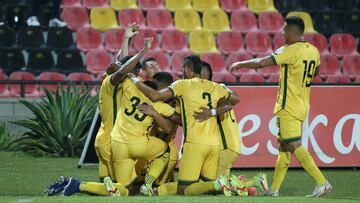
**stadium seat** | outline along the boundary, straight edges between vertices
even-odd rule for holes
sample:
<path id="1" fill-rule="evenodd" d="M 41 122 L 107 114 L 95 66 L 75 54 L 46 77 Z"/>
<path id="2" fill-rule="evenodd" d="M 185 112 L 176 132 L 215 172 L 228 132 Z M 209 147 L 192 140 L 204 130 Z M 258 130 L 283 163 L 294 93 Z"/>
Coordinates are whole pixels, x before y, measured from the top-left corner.
<path id="1" fill-rule="evenodd" d="M 118 19 L 120 27 L 126 28 L 128 25 L 134 22 L 136 22 L 140 27 L 142 29 L 146 27 L 145 22 L 145 18 L 143 14 L 143 11 L 139 9 L 123 9 L 118 12 Z"/>
<path id="2" fill-rule="evenodd" d="M 209 52 L 218 52 L 215 41 L 215 39 L 212 33 L 205 30 L 195 30 L 190 33 L 189 42 L 190 49 L 195 53 L 199 54 Z"/>
<path id="3" fill-rule="evenodd" d="M 23 54 L 21 49 L 17 49 L 11 48 L 13 49 L 1 49 L 0 52 L 0 68 L 4 70 L 4 72 L 10 73 L 8 72 L 10 72 L 19 70 L 23 68 L 25 68 L 25 59 L 24 54 Z"/>
<path id="4" fill-rule="evenodd" d="M 161 32 L 167 29 L 173 29 L 174 27 L 171 15 L 169 11 L 165 9 L 149 9 L 147 12 L 147 19 L 146 17 L 147 22 L 147 26 L 152 29 L 153 29 L 158 32 Z"/>
<path id="5" fill-rule="evenodd" d="M 212 10 L 206 10 L 203 15 L 202 21 L 203 25 L 203 29 L 215 33 L 213 34 L 217 34 L 219 32 L 226 31 L 230 31 L 230 25 L 229 20 L 227 15 L 223 10 L 219 9 L 214 9 Z"/>
<path id="6" fill-rule="evenodd" d="M 178 30 L 174 29 L 172 30 L 166 30 L 162 32 L 161 47 L 164 51 L 170 52 L 177 51 L 184 51 L 188 50 L 186 38 L 185 34 Z"/>
<path id="7" fill-rule="evenodd" d="M 62 15 L 64 20 L 67 24 L 67 26 L 73 31 L 77 31 L 79 28 L 86 27 L 90 24 L 89 23 L 88 13 L 85 7 L 64 7 L 63 10 Z"/>
<path id="8" fill-rule="evenodd" d="M 56 67 L 58 71 L 65 73 L 80 71 L 84 71 L 85 69 L 83 60 L 79 50 L 73 49 L 67 49 L 69 50 L 64 50 L 60 51 L 58 55 Z"/>
<path id="9" fill-rule="evenodd" d="M 113 52 L 117 52 L 120 50 L 122 43 L 125 30 L 126 29 L 110 29 L 105 32 L 104 41 L 104 45 L 106 50 L 115 53 Z"/>
<path id="10" fill-rule="evenodd" d="M 165 0 L 165 7 L 169 10 L 173 12 L 178 11 L 176 10 L 188 9 L 192 9 L 191 0 Z"/>
<path id="11" fill-rule="evenodd" d="M 213 74 L 212 81 L 219 83 L 223 82 L 224 80 L 224 74 L 220 73 L 215 73 L 217 74 Z"/>
<path id="12" fill-rule="evenodd" d="M 168 55 L 161 50 L 162 51 L 150 51 L 145 54 L 143 58 L 153 57 L 156 58 L 157 61 L 161 69 L 164 70 L 169 69 L 170 65 L 169 64 Z"/>
<path id="13" fill-rule="evenodd" d="M 283 33 L 276 33 L 274 36 L 273 40 L 274 50 L 275 51 L 282 46 L 285 45 L 285 39 Z"/>
<path id="14" fill-rule="evenodd" d="M 325 78 L 330 75 L 339 75 L 341 74 L 341 70 L 339 61 L 335 55 L 323 54 L 325 55 L 321 55 L 321 59 L 320 72 L 319 71 L 320 75 L 321 76 Z"/>
<path id="15" fill-rule="evenodd" d="M 237 81 L 237 77 L 229 72 L 223 72 L 225 73 L 221 73 L 224 75 L 223 82 L 234 83 L 238 82 Z"/>
<path id="16" fill-rule="evenodd" d="M 268 78 L 267 82 L 272 83 L 278 83 L 280 78 L 280 75 L 278 74 L 274 74 L 272 75 Z"/>
<path id="17" fill-rule="evenodd" d="M 350 84 L 351 82 L 350 78 L 346 76 L 342 75 L 330 75 L 325 81 L 325 83 L 343 84 Z"/>
<path id="18" fill-rule="evenodd" d="M 8 88 L 8 84 L 0 84 L 0 98 L 9 97 L 10 95 L 9 89 Z M 7 80 L 7 76 L 1 71 L 1 68 L 0 70 L 0 80 Z"/>
<path id="19" fill-rule="evenodd" d="M 101 33 L 98 31 L 90 27 L 83 27 L 85 28 L 81 28 L 76 32 L 76 36 L 77 48 L 81 50 L 82 51 L 87 51 L 93 49 L 98 49 L 102 47 L 101 37 Z"/>
<path id="20" fill-rule="evenodd" d="M 352 0 L 340 1 L 336 1 L 330 0 L 330 5 L 332 9 L 342 11 L 346 11 L 346 12 L 351 10 L 355 10 L 359 9 L 359 1 L 357 0 Z"/>
<path id="21" fill-rule="evenodd" d="M 343 17 L 344 27 L 344 32 L 347 32 L 359 37 L 360 35 L 360 12 L 348 12 L 344 13 L 344 19 Z"/>
<path id="22" fill-rule="evenodd" d="M 205 0 L 207 1 L 201 0 L 192 0 L 192 3 L 193 7 L 196 11 L 203 12 L 207 10 L 219 9 L 219 1 L 217 0 Z"/>
<path id="23" fill-rule="evenodd" d="M 276 75 L 280 74 L 280 69 L 279 65 L 271 65 L 273 66 L 269 66 L 262 68 L 257 69 L 256 72 L 260 74 L 264 77 L 266 77 L 264 78 L 270 77 L 270 76 L 275 74 Z M 259 55 L 256 57 L 262 57 L 269 56 L 269 54 L 265 54 L 263 55 Z"/>
<path id="24" fill-rule="evenodd" d="M 201 29 L 201 25 L 199 13 L 196 11 L 192 9 L 188 9 L 184 10 L 179 10 L 175 11 L 174 22 L 175 20 L 175 25 L 176 29 L 186 33 L 189 33 L 194 30 L 198 30 Z"/>
<path id="25" fill-rule="evenodd" d="M 313 84 L 316 83 L 314 84 L 319 84 L 323 83 L 323 81 L 321 77 L 320 76 L 316 76 L 312 79 L 311 83 Z"/>
<path id="26" fill-rule="evenodd" d="M 356 45 L 356 41 L 354 37 L 350 34 L 344 33 L 346 34 L 340 33 L 335 33 L 337 34 L 333 34 L 330 38 L 330 52 L 337 55 L 337 57 L 342 57 L 345 55 L 357 54 Z"/>
<path id="27" fill-rule="evenodd" d="M 72 32 L 66 27 L 50 27 L 48 31 L 47 40 L 47 47 L 55 49 L 66 48 L 67 48 L 71 47 L 74 43 Z"/>
<path id="28" fill-rule="evenodd" d="M 82 0 L 82 3 L 83 7 L 88 8 L 86 9 L 91 9 L 97 7 L 109 7 L 108 2 L 107 0 Z"/>
<path id="29" fill-rule="evenodd" d="M 269 35 L 265 33 L 261 32 L 250 32 L 245 36 L 246 48 L 247 52 L 254 55 L 261 54 L 269 54 L 273 51 L 272 48 L 271 40 Z"/>
<path id="30" fill-rule="evenodd" d="M 252 1 L 248 1 L 248 5 L 249 10 L 257 14 L 264 12 L 277 12 L 276 7 L 275 9 L 273 0 L 250 0 Z"/>
<path id="31" fill-rule="evenodd" d="M 86 66 L 88 71 L 95 74 L 106 72 L 105 71 L 112 59 L 108 52 L 105 50 L 99 49 L 95 49 L 97 50 L 90 50 L 86 55 Z"/>
<path id="32" fill-rule="evenodd" d="M 266 82 L 264 78 L 261 75 L 257 74 L 244 74 L 239 78 L 239 82 L 242 83 L 264 83 Z"/>
<path id="33" fill-rule="evenodd" d="M 57 72 L 42 72 L 38 77 L 37 75 L 37 80 L 44 81 L 65 81 L 66 76 L 62 74 Z M 55 92 L 59 86 L 55 84 L 51 85 L 41 84 L 39 86 L 40 94 L 43 95 L 44 95 L 43 89 L 45 88 L 53 92 Z M 61 88 L 62 86 L 62 85 L 60 86 Z"/>
<path id="34" fill-rule="evenodd" d="M 5 23 L 6 21 L 7 25 L 13 28 L 17 29 L 23 26 L 27 26 L 26 21 L 28 18 L 30 9 L 28 5 L 14 4 L 12 5 L 7 5 L 6 10 L 6 14 L 4 13 L 6 16 L 5 19 Z"/>
<path id="35" fill-rule="evenodd" d="M 138 0 L 137 3 L 138 3 L 138 7 L 144 9 L 142 10 L 158 9 L 164 9 L 164 1 L 162 0 Z"/>
<path id="36" fill-rule="evenodd" d="M 309 33 L 304 35 L 304 40 L 314 45 L 319 50 L 320 54 L 328 54 L 329 52 L 327 40 L 325 36 L 319 33 Z"/>
<path id="37" fill-rule="evenodd" d="M 247 10 L 246 4 L 246 0 L 221 0 L 221 8 L 227 12 L 232 12 L 238 10 Z"/>
<path id="38" fill-rule="evenodd" d="M 255 16 L 254 13 L 244 10 L 246 11 L 233 11 L 231 14 L 231 27 L 233 31 L 238 31 L 243 34 L 250 32 L 258 31 L 257 25 L 257 21 Z"/>
<path id="39" fill-rule="evenodd" d="M 218 35 L 217 39 L 218 41 L 218 47 L 221 53 L 226 54 L 241 52 L 244 52 L 244 44 L 241 33 L 239 32 L 220 32 Z"/>
<path id="40" fill-rule="evenodd" d="M 0 47 L 3 47 L 12 46 L 16 44 L 16 31 L 12 28 L 8 26 L 4 25 L 1 25 L 0 28 Z"/>
<path id="41" fill-rule="evenodd" d="M 330 35 L 330 34 L 338 32 L 342 32 L 342 25 L 343 23 L 342 14 L 330 11 L 326 12 L 317 12 L 316 16 L 314 18 L 314 25 L 316 30 L 326 35 Z"/>
<path id="42" fill-rule="evenodd" d="M 81 81 L 85 82 L 90 81 L 94 81 L 94 77 L 91 74 L 83 72 L 72 72 L 74 73 L 70 73 L 67 78 L 68 81 Z M 79 85 L 74 86 L 81 92 L 82 86 L 82 85 L 79 84 Z"/>
<path id="43" fill-rule="evenodd" d="M 329 0 L 315 0 L 317 1 L 309 0 L 301 0 L 303 4 L 304 10 L 305 10 L 311 13 L 314 13 L 330 9 L 329 4 Z"/>
<path id="44" fill-rule="evenodd" d="M 264 12 L 259 14 L 259 31 L 269 33 L 267 34 L 272 34 L 272 35 L 279 32 L 282 32 L 284 24 L 284 20 L 281 14 L 277 12 Z"/>
<path id="45" fill-rule="evenodd" d="M 183 58 L 187 56 L 192 54 L 192 52 L 188 51 L 177 51 L 172 54 L 172 62 L 171 66 L 172 72 L 174 72 L 179 75 L 182 74 L 181 69 Z"/>
<path id="46" fill-rule="evenodd" d="M 120 10 L 124 9 L 128 9 L 137 8 L 137 5 L 136 0 L 110 0 L 110 4 L 111 8 L 112 8 L 117 11 Z"/>
<path id="47" fill-rule="evenodd" d="M 51 16 L 51 7 L 52 6 L 44 4 L 46 5 L 40 5 L 39 8 L 37 16 L 38 20 L 43 27 L 47 27 L 49 25 L 49 21 L 52 17 Z"/>
<path id="48" fill-rule="evenodd" d="M 61 9 L 62 8 L 70 6 L 81 6 L 81 0 L 62 0 L 61 3 L 60 7 L 61 5 Z"/>
<path id="49" fill-rule="evenodd" d="M 354 83 L 359 84 L 360 84 L 360 77 L 356 77 L 354 81 Z"/>
<path id="50" fill-rule="evenodd" d="M 214 73 L 217 72 L 224 72 L 226 71 L 225 62 L 223 55 L 219 53 L 205 53 L 200 56 L 201 60 L 206 62 L 210 64 Z"/>
<path id="51" fill-rule="evenodd" d="M 134 49 L 140 51 L 144 46 L 144 38 L 147 38 L 152 37 L 153 39 L 152 44 L 150 48 L 151 49 L 159 49 L 159 42 L 157 37 L 157 33 L 154 30 L 150 29 L 141 29 L 137 35 L 135 35 L 133 43 L 134 47 Z"/>
<path id="52" fill-rule="evenodd" d="M 291 11 L 297 11 L 302 10 L 302 4 L 300 0 L 275 0 L 275 6 L 277 10 L 282 13 L 287 13 Z"/>
<path id="53" fill-rule="evenodd" d="M 295 16 L 299 17 L 303 20 L 305 25 L 305 29 L 304 32 L 307 33 L 312 33 L 316 32 L 313 26 L 313 22 L 311 17 L 309 13 L 302 11 L 292 11 L 287 14 L 287 17 L 291 16 Z"/>
<path id="54" fill-rule="evenodd" d="M 21 27 L 18 34 L 18 43 L 21 47 L 26 48 L 30 48 L 39 47 L 43 45 L 44 45 L 44 39 L 41 27 L 35 26 L 29 26 L 27 27 Z"/>
<path id="55" fill-rule="evenodd" d="M 102 8 L 96 7 L 92 9 L 91 8 L 90 15 L 91 26 L 96 29 L 102 32 L 106 31 L 106 30 L 114 28 L 118 28 L 118 26 L 116 16 L 114 10 L 111 8 Z"/>
<path id="56" fill-rule="evenodd" d="M 44 49 L 34 49 L 29 52 L 29 56 L 27 65 L 27 69 L 33 72 L 39 73 L 47 70 L 51 70 L 55 68 L 54 58 L 50 50 Z"/>
<path id="57" fill-rule="evenodd" d="M 354 76 L 360 77 L 360 55 L 347 55 L 349 56 L 345 56 L 343 60 L 343 74 L 351 77 Z"/>
<path id="58" fill-rule="evenodd" d="M 234 62 L 245 61 L 245 60 L 249 60 L 253 58 L 249 53 L 243 52 L 245 53 L 234 53 L 229 55 L 227 59 L 227 69 L 229 69 Z M 255 69 L 249 69 L 243 68 L 245 69 L 240 69 L 232 73 L 236 76 L 239 76 L 243 74 L 256 74 L 256 73 Z"/>
<path id="59" fill-rule="evenodd" d="M 32 73 L 23 71 L 18 71 L 20 72 L 14 72 L 10 74 L 9 79 L 9 80 L 28 81 L 34 81 L 35 79 L 35 77 Z M 25 85 L 24 86 L 24 92 L 26 96 L 32 95 L 38 93 L 37 90 L 37 85 L 33 84 L 27 84 Z M 21 95 L 21 85 L 19 84 L 13 84 L 9 85 L 10 90 L 10 94 L 13 96 L 17 96 L 17 97 Z"/>

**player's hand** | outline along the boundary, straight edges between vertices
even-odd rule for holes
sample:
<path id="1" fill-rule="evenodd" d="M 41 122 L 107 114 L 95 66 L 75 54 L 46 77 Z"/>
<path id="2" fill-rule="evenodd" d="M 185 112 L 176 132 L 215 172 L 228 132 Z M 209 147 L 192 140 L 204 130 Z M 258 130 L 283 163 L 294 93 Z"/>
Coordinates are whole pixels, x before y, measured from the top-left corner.
<path id="1" fill-rule="evenodd" d="M 159 113 L 150 105 L 148 104 L 141 104 L 137 106 L 138 110 L 142 113 L 149 116 L 153 117 Z"/>
<path id="2" fill-rule="evenodd" d="M 236 62 L 232 64 L 230 68 L 230 72 L 233 72 L 239 69 L 240 68 L 237 62 Z"/>
<path id="3" fill-rule="evenodd" d="M 133 24 L 129 24 L 125 31 L 125 32 L 124 36 L 129 39 L 137 34 L 138 34 L 139 30 L 138 32 L 139 28 L 139 25 L 135 23 L 131 23 Z"/>
<path id="4" fill-rule="evenodd" d="M 212 115 L 211 110 L 207 107 L 200 107 L 201 111 L 199 112 L 195 112 L 193 115 L 196 120 L 200 122 L 204 121 L 212 117 Z"/>
<path id="5" fill-rule="evenodd" d="M 144 41 L 144 48 L 145 50 L 149 50 L 152 44 L 153 38 L 152 37 L 150 38 L 145 38 Z"/>

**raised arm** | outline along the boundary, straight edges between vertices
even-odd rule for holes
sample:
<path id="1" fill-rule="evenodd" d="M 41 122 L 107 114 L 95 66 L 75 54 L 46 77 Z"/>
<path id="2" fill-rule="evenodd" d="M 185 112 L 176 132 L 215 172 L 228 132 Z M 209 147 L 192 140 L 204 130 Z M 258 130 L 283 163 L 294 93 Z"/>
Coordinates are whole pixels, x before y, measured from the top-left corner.
<path id="1" fill-rule="evenodd" d="M 236 62 L 231 65 L 230 71 L 232 72 L 237 70 L 241 68 L 250 68 L 254 69 L 261 68 L 272 65 L 275 65 L 275 63 L 271 56 L 265 56 L 267 57 L 257 58 L 245 61 Z"/>
<path id="2" fill-rule="evenodd" d="M 139 29 L 139 25 L 135 23 L 131 23 L 126 29 L 124 34 L 122 43 L 121 48 L 118 52 L 116 56 L 116 63 L 119 63 L 122 58 L 129 55 L 128 52 L 129 49 L 128 49 L 131 39 L 137 34 Z"/>
<path id="3" fill-rule="evenodd" d="M 141 58 L 144 56 L 151 46 L 152 40 L 154 39 L 150 38 L 145 38 L 144 43 L 144 48 L 138 53 L 130 59 L 124 64 L 122 64 L 118 71 L 117 71 L 111 75 L 111 79 L 110 80 L 111 84 L 116 85 L 120 83 L 128 73 L 132 71 Z"/>

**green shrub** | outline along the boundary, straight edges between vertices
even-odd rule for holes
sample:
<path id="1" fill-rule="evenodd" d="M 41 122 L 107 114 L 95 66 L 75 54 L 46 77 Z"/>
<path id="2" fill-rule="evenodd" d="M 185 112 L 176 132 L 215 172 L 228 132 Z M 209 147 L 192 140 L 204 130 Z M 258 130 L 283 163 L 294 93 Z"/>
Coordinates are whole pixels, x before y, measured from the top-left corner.
<path id="1" fill-rule="evenodd" d="M 0 151 L 2 151 L 7 150 L 10 143 L 11 137 L 10 133 L 6 125 L 4 124 L 6 123 L 1 123 L 0 126 Z"/>
<path id="2" fill-rule="evenodd" d="M 98 98 L 90 95 L 90 89 L 83 89 L 81 94 L 76 87 L 73 91 L 69 85 L 65 90 L 60 88 L 55 92 L 51 92 L 45 89 L 46 97 L 38 101 L 29 101 L 21 99 L 20 102 L 33 112 L 35 117 L 13 122 L 17 125 L 24 127 L 28 129 L 21 137 L 17 139 L 13 145 L 15 145 L 23 151 L 35 156 L 43 156 L 66 157 L 80 156 L 86 137 L 87 133 L 90 128 L 93 117 L 96 109 Z"/>

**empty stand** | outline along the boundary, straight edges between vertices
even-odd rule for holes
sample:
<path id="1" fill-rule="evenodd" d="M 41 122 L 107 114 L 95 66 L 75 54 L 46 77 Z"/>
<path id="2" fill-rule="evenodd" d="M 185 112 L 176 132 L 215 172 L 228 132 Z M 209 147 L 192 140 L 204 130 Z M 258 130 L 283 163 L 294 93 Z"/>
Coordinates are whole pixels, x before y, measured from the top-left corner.
<path id="1" fill-rule="evenodd" d="M 326 12 L 317 12 L 317 13 L 314 18 L 314 25 L 316 30 L 326 35 L 330 35 L 331 33 L 342 32 L 342 14 L 336 12 L 328 11 Z"/>
<path id="2" fill-rule="evenodd" d="M 1 68 L 6 72 L 10 72 L 19 70 L 23 68 L 25 68 L 25 59 L 24 54 L 23 54 L 21 49 L 1 49 L 0 52 L 0 68 Z"/>
<path id="3" fill-rule="evenodd" d="M 221 2 L 221 8 L 227 12 L 231 12 L 237 10 L 247 10 L 246 3 L 246 1 L 244 0 L 223 0 L 219 1 Z"/>
<path id="4" fill-rule="evenodd" d="M 301 0 L 303 4 L 304 10 L 308 11 L 309 12 L 313 13 L 321 11 L 329 10 L 330 8 L 329 4 L 329 0 L 315 0 L 317 1 L 311 0 Z"/>
<path id="5" fill-rule="evenodd" d="M 12 46 L 16 44 L 16 31 L 12 28 L 8 26 L 5 25 L 1 25 L 0 28 L 0 47 Z"/>
<path id="6" fill-rule="evenodd" d="M 162 9 L 164 8 L 163 4 L 164 6 L 164 1 L 162 0 L 138 0 L 137 3 L 138 3 L 138 7 L 142 8 L 143 10 L 154 9 Z"/>
<path id="7" fill-rule="evenodd" d="M 144 28 L 146 27 L 145 22 L 145 18 L 143 14 L 142 10 L 138 9 L 121 9 L 118 14 L 118 18 L 120 26 L 125 28 L 130 24 L 135 22 L 141 27 L 139 28 Z"/>
<path id="8" fill-rule="evenodd" d="M 5 21 L 9 26 L 17 29 L 18 28 L 26 25 L 26 21 L 28 18 L 30 13 L 30 9 L 28 5 L 12 4 L 14 5 L 7 5 L 5 9 L 6 14 L 4 12 L 3 16 L 5 14 Z"/>
<path id="9" fill-rule="evenodd" d="M 157 37 L 157 33 L 154 30 L 150 29 L 141 29 L 138 34 L 134 37 L 134 44 L 133 44 L 135 49 L 139 51 L 140 50 L 144 47 L 144 39 L 152 37 L 153 39 L 152 44 L 150 48 L 151 49 L 159 49 L 159 41 Z"/>
<path id="10" fill-rule="evenodd" d="M 236 76 L 232 74 L 229 72 L 226 72 L 222 73 L 224 76 L 223 81 L 225 82 L 232 83 L 236 83 L 237 81 L 237 80 Z"/>
<path id="11" fill-rule="evenodd" d="M 187 45 L 186 37 L 185 34 L 178 30 L 174 29 L 172 30 L 167 30 L 163 31 L 162 35 L 161 44 L 161 48 L 165 51 L 171 52 L 176 51 L 183 51 L 188 50 Z"/>
<path id="12" fill-rule="evenodd" d="M 253 58 L 249 53 L 243 52 L 245 53 L 238 53 L 230 54 L 228 58 L 227 59 L 227 69 L 229 69 L 233 63 L 241 61 L 249 60 Z M 240 69 L 232 73 L 235 74 L 233 75 L 239 76 L 243 74 L 254 74 L 256 73 L 255 69 L 247 69 L 243 68 L 245 69 Z"/>
<path id="13" fill-rule="evenodd" d="M 219 49 L 223 54 L 235 53 L 240 52 L 244 52 L 244 44 L 241 33 L 239 32 L 220 32 L 217 37 Z"/>
<path id="14" fill-rule="evenodd" d="M 320 72 L 320 76 L 325 77 L 329 76 L 330 75 L 339 75 L 341 74 L 341 70 L 339 61 L 335 55 L 323 54 L 325 55 L 321 55 L 321 61 Z"/>
<path id="15" fill-rule="evenodd" d="M 326 83 L 347 84 L 351 83 L 351 81 L 349 77 L 342 75 L 331 75 L 330 77 L 329 75 L 325 82 Z"/>
<path id="16" fill-rule="evenodd" d="M 79 53 L 79 50 L 73 49 L 66 49 L 68 50 L 64 50 L 60 51 L 58 55 L 56 68 L 60 71 L 66 73 L 80 71 L 85 71 L 84 64 L 80 51 Z"/>
<path id="17" fill-rule="evenodd" d="M 57 72 L 42 72 L 38 77 L 37 75 L 37 80 L 46 81 L 65 81 L 66 78 L 65 75 L 62 74 Z M 40 87 L 39 88 L 41 93 L 39 94 L 44 94 L 43 91 L 44 87 L 45 88 L 51 91 L 56 91 L 59 86 L 60 85 L 48 85 L 42 84 L 38 86 Z"/>
<path id="18" fill-rule="evenodd" d="M 258 30 L 257 26 L 257 22 L 256 17 L 252 12 L 246 10 L 244 11 L 233 11 L 231 14 L 231 26 L 233 31 L 238 31 L 242 33 L 243 34 L 245 34 L 249 32 L 253 32 Z"/>
<path id="19" fill-rule="evenodd" d="M 156 31 L 160 32 L 167 29 L 173 29 L 174 27 L 171 15 L 169 11 L 165 9 L 149 9 L 147 12 L 147 26 L 155 30 Z"/>
<path id="20" fill-rule="evenodd" d="M 264 12 L 259 14 L 259 29 L 260 31 L 265 32 L 269 34 L 274 34 L 280 32 L 282 32 L 284 24 L 284 20 L 281 14 L 277 12 Z"/>
<path id="21" fill-rule="evenodd" d="M 90 9 L 97 7 L 108 7 L 109 5 L 108 6 L 108 1 L 106 0 L 82 0 L 82 4 L 85 8 Z"/>
<path id="22" fill-rule="evenodd" d="M 61 28 L 55 27 L 50 27 L 48 31 L 47 43 L 47 47 L 55 49 L 68 48 L 74 45 L 74 41 L 73 39 L 72 32 L 66 27 L 59 27 Z"/>
<path id="23" fill-rule="evenodd" d="M 216 33 L 224 31 L 229 31 L 230 29 L 230 25 L 229 20 L 227 15 L 223 10 L 219 9 L 214 9 L 212 10 L 207 10 L 204 12 L 202 20 L 203 24 L 203 29 L 207 30 L 216 34 Z"/>
<path id="24" fill-rule="evenodd" d="M 344 14 L 343 20 L 344 24 L 344 29 L 342 29 L 346 32 L 352 33 L 353 35 L 360 36 L 360 12 L 347 12 L 345 13 Z"/>
<path id="25" fill-rule="evenodd" d="M 125 30 L 126 29 L 110 29 L 105 32 L 104 42 L 105 48 L 108 51 L 113 52 L 117 52 L 120 50 L 122 43 Z"/>
<path id="26" fill-rule="evenodd" d="M 87 10 L 83 7 L 64 7 L 63 10 L 62 15 L 64 20 L 69 28 L 74 31 L 78 30 L 80 28 L 85 27 L 89 25 L 89 19 Z"/>
<path id="27" fill-rule="evenodd" d="M 178 11 L 176 10 L 188 9 L 192 9 L 191 0 L 165 0 L 165 7 L 169 10 L 173 12 Z"/>
<path id="28" fill-rule="evenodd" d="M 343 71 L 344 75 L 346 75 L 352 77 L 356 76 L 359 77 L 360 75 L 360 55 L 347 55 L 349 56 L 345 56 L 343 60 Z"/>
<path id="29" fill-rule="evenodd" d="M 70 73 L 67 78 L 70 81 L 80 81 L 84 82 L 89 81 L 94 81 L 94 77 L 91 74 L 83 72 L 72 72 L 74 73 Z M 82 85 L 77 85 L 75 86 L 81 93 L 82 91 Z"/>
<path id="30" fill-rule="evenodd" d="M 265 81 L 264 77 L 260 76 L 262 75 L 256 74 L 244 74 L 240 76 L 239 81 L 241 83 L 264 83 Z"/>
<path id="31" fill-rule="evenodd" d="M 35 76 L 32 73 L 23 71 L 18 71 L 20 72 L 14 72 L 10 74 L 9 79 L 9 80 L 28 81 L 33 81 L 35 80 Z M 13 96 L 20 96 L 21 94 L 21 85 L 19 84 L 10 84 L 9 86 L 10 90 L 10 94 Z M 27 84 L 25 85 L 24 86 L 24 91 L 25 95 L 31 95 L 36 93 L 37 91 L 37 85 L 33 84 Z"/>
<path id="32" fill-rule="evenodd" d="M 97 49 L 95 50 L 90 50 L 86 55 L 86 62 L 87 70 L 92 73 L 96 74 L 105 72 L 105 71 L 107 67 L 111 61 L 112 60 L 110 55 L 109 54 L 106 50 Z"/>
<path id="33" fill-rule="evenodd" d="M 8 88 L 8 85 L 6 84 L 0 84 L 0 98 L 2 98 L 10 96 Z M 6 80 L 7 78 L 7 77 L 1 70 L 0 68 L 0 80 Z"/>
<path id="34" fill-rule="evenodd" d="M 274 51 L 275 51 L 282 46 L 285 45 L 285 39 L 283 33 L 276 33 L 274 36 L 273 41 L 274 47 Z"/>
<path id="35" fill-rule="evenodd" d="M 54 62 L 54 58 L 50 50 L 44 49 L 34 49 L 29 52 L 29 55 L 27 67 L 28 69 L 37 73 L 44 71 L 50 70 L 54 68 L 55 64 Z"/>
<path id="36" fill-rule="evenodd" d="M 275 7 L 274 8 L 274 4 L 273 0 L 250 0 L 252 1 L 248 1 L 248 6 L 249 10 L 257 14 L 264 12 L 272 12 L 277 11 Z"/>
<path id="37" fill-rule="evenodd" d="M 299 17 L 303 20 L 305 25 L 305 29 L 304 32 L 307 33 L 311 33 L 316 32 L 313 26 L 313 23 L 312 18 L 309 13 L 302 11 L 292 11 L 287 14 L 287 17 L 291 16 L 295 16 Z"/>
<path id="38" fill-rule="evenodd" d="M 263 67 L 265 68 L 260 68 L 256 70 L 257 72 L 258 73 L 265 77 L 270 77 L 272 75 L 279 75 L 280 73 L 280 69 L 279 65 L 270 65 L 272 66 Z M 263 55 L 258 55 L 258 57 L 264 57 L 269 55 L 267 54 Z"/>
<path id="39" fill-rule="evenodd" d="M 35 26 L 31 26 L 27 27 L 21 27 L 18 34 L 18 42 L 21 47 L 28 48 L 39 47 L 43 45 L 44 43 L 44 39 L 41 27 Z"/>
<path id="40" fill-rule="evenodd" d="M 272 46 L 270 38 L 268 34 L 261 32 L 249 32 L 246 36 L 245 40 L 246 44 L 246 49 L 249 53 L 254 55 L 261 54 L 268 54 L 272 52 Z"/>
<path id="41" fill-rule="evenodd" d="M 201 60 L 206 62 L 210 64 L 215 75 L 216 72 L 224 72 L 226 71 L 225 62 L 223 55 L 222 55 L 218 53 L 205 53 L 200 56 Z"/>
<path id="42" fill-rule="evenodd" d="M 268 79 L 267 82 L 274 83 L 278 83 L 280 78 L 280 75 L 278 74 L 273 74 L 275 75 L 271 75 Z"/>
<path id="43" fill-rule="evenodd" d="M 345 55 L 355 54 L 357 53 L 356 46 L 356 41 L 354 37 L 350 34 L 349 34 L 335 33 L 337 34 L 333 34 L 330 38 L 330 51 L 332 54 L 336 54 L 338 57 L 342 57 Z"/>
<path id="44" fill-rule="evenodd" d="M 116 16 L 114 10 L 111 8 L 102 8 L 96 7 L 90 10 L 90 18 L 91 26 L 96 29 L 103 32 L 109 29 L 118 28 L 118 26 Z"/>
<path id="45" fill-rule="evenodd" d="M 61 5 L 62 9 L 63 7 L 74 6 L 81 6 L 81 0 L 62 0 L 61 3 L 60 7 Z"/>
<path id="46" fill-rule="evenodd" d="M 137 5 L 136 0 L 110 0 L 110 5 L 113 9 L 118 11 L 119 10 L 133 8 L 137 8 Z"/>
<path id="47" fill-rule="evenodd" d="M 192 51 L 199 54 L 209 52 L 217 52 L 217 49 L 214 37 L 212 33 L 204 30 L 195 30 L 190 33 L 189 42 L 190 47 L 191 51 Z"/>
<path id="48" fill-rule="evenodd" d="M 98 49 L 102 47 L 101 36 L 100 32 L 90 27 L 84 27 L 77 30 L 76 34 L 77 48 L 81 50 L 82 51 L 87 51 L 93 49 Z"/>
<path id="49" fill-rule="evenodd" d="M 212 81 L 220 83 L 220 82 L 224 81 L 224 75 L 220 73 L 217 73 L 213 75 L 212 80 Z"/>
<path id="50" fill-rule="evenodd" d="M 179 10 L 175 12 L 174 20 L 176 29 L 180 30 L 180 31 L 188 33 L 194 30 L 198 30 L 201 29 L 201 25 L 199 13 L 196 11 L 192 9 L 187 9 L 185 10 Z"/>
<path id="51" fill-rule="evenodd" d="M 300 0 L 275 0 L 275 5 L 278 11 L 284 14 L 285 13 L 287 13 L 291 11 L 298 11 L 303 9 L 302 6 L 302 4 Z"/>
<path id="52" fill-rule="evenodd" d="M 201 0 L 192 0 L 192 4 L 194 9 L 200 12 L 203 12 L 207 10 L 219 9 L 219 1 L 217 0 L 205 0 L 207 1 Z"/>
<path id="53" fill-rule="evenodd" d="M 359 1 L 357 0 L 353 0 L 337 1 L 329 0 L 331 8 L 335 10 L 343 11 L 358 10 L 359 8 Z"/>
<path id="54" fill-rule="evenodd" d="M 314 84 L 314 83 L 317 84 L 324 82 L 323 81 L 321 77 L 320 76 L 316 76 L 312 79 L 311 83 Z"/>
<path id="55" fill-rule="evenodd" d="M 309 33 L 304 35 L 304 40 L 312 44 L 319 50 L 320 54 L 328 54 L 329 52 L 327 40 L 325 36 L 319 33 Z"/>
<path id="56" fill-rule="evenodd" d="M 174 52 L 172 56 L 172 62 L 171 67 L 172 71 L 179 75 L 182 73 L 181 69 L 183 58 L 187 56 L 192 54 L 192 52 L 188 51 L 177 51 L 179 52 Z"/>

